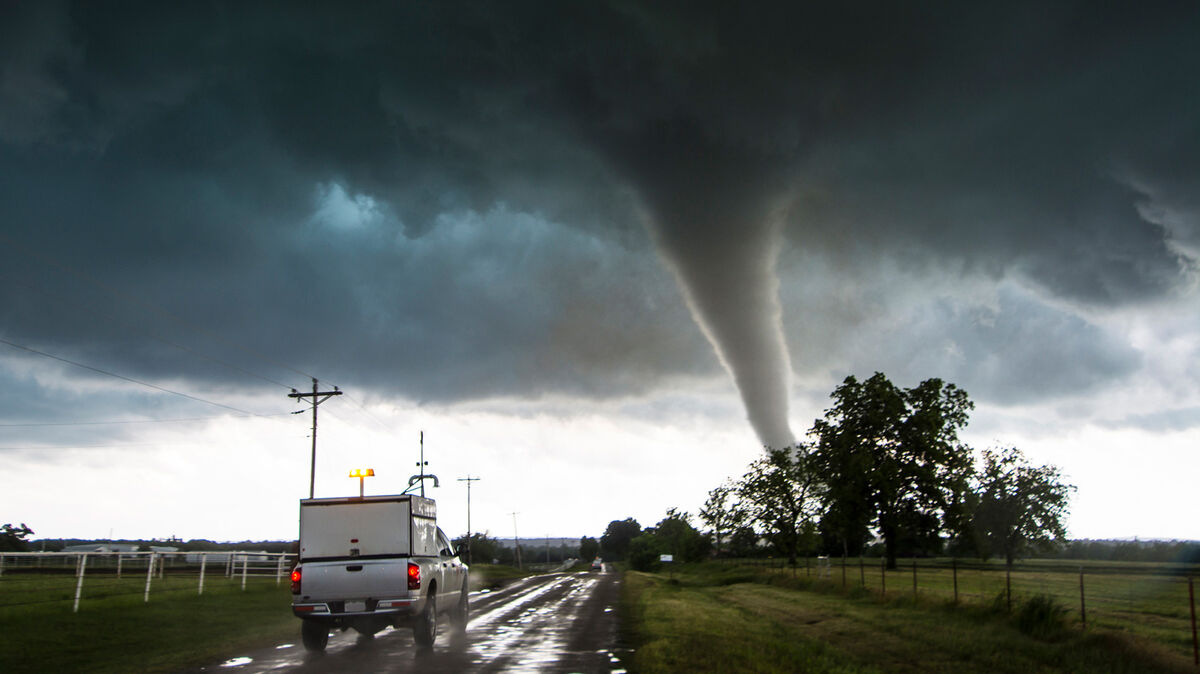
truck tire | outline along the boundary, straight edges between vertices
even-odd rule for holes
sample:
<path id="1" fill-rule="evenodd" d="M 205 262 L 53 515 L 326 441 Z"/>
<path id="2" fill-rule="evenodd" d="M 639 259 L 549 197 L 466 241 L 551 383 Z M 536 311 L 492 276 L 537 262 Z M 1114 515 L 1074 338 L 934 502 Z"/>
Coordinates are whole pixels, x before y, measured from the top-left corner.
<path id="1" fill-rule="evenodd" d="M 451 614 L 451 624 L 455 632 L 460 634 L 465 632 L 469 618 L 469 608 L 468 583 L 464 580 L 459 599 L 456 608 Z"/>
<path id="2" fill-rule="evenodd" d="M 328 641 L 329 629 L 327 625 L 320 622 L 305 619 L 302 623 L 301 635 L 303 644 L 306 650 L 312 652 L 324 652 Z"/>
<path id="3" fill-rule="evenodd" d="M 431 587 L 427 597 L 425 607 L 413 627 L 414 639 L 417 644 L 422 647 L 431 647 L 436 639 L 437 623 L 436 598 L 435 588 Z"/>

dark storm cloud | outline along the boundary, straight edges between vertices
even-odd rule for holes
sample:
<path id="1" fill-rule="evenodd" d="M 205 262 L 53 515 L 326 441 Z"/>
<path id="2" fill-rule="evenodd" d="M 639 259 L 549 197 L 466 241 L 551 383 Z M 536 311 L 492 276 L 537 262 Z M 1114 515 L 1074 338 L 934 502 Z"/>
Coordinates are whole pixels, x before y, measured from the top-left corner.
<path id="1" fill-rule="evenodd" d="M 1125 8 L 1034 4 L 997 9 L 962 6 L 732 7 L 629 3 L 383 4 L 352 9 L 223 4 L 104 7 L 23 3 L 6 7 L 0 35 L 0 218 L 6 238 L 0 317 L 5 335 L 150 376 L 230 377 L 144 337 L 152 332 L 297 385 L 297 375 L 254 356 L 420 399 L 450 400 L 498 395 L 611 395 L 716 367 L 669 279 L 655 266 L 652 247 L 668 262 L 694 315 L 733 374 L 764 442 L 786 438 L 788 354 L 778 316 L 804 307 L 779 306 L 774 269 L 781 242 L 845 263 L 844 275 L 885 256 L 912 267 L 957 266 L 963 274 L 1020 279 L 1060 305 L 1100 311 L 1178 295 L 1194 283 L 1200 230 L 1197 224 L 1197 8 L 1187 3 Z M 1002 339 L 1099 340 L 1093 357 L 1072 364 L 1081 377 L 1039 387 L 1061 392 L 1127 376 L 1133 358 L 1076 318 L 1006 312 L 1005 333 L 960 335 L 981 356 L 1011 353 Z M 979 387 L 1001 398 L 1019 383 L 998 366 Z M 809 370 L 824 357 L 792 344 L 792 365 Z M 187 320 L 180 324 L 130 298 L 142 298 Z"/>

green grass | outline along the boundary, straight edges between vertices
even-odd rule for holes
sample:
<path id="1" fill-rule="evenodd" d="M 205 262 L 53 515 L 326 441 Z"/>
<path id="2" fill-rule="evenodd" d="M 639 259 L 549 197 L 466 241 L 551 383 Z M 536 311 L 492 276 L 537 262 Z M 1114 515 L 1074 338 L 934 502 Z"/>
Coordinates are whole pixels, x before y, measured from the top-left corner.
<path id="1" fill-rule="evenodd" d="M 1200 571 L 1193 566 L 1179 565 L 1051 560 L 1039 560 L 1015 565 L 1012 575 L 1011 589 L 1014 605 L 1038 595 L 1053 597 L 1066 611 L 1064 618 L 1077 629 L 1082 629 L 1079 571 L 1084 571 L 1084 607 L 1088 629 L 1134 635 L 1155 641 L 1184 656 L 1190 657 L 1192 652 L 1187 573 Z M 846 590 L 863 589 L 878 594 L 885 588 L 888 599 L 910 599 L 914 597 L 912 560 L 901 560 L 897 569 L 886 572 L 885 581 L 879 559 L 868 560 L 861 566 L 855 557 L 846 561 Z M 1001 597 L 1007 606 L 1005 571 L 1002 562 L 960 562 L 957 574 L 958 604 L 987 607 Z M 955 602 L 955 574 L 949 559 L 916 560 L 917 599 L 922 602 Z M 834 559 L 827 575 L 820 575 L 814 565 L 791 569 L 775 568 L 768 571 L 783 577 L 795 576 L 838 589 L 842 587 L 841 559 Z"/>
<path id="2" fill-rule="evenodd" d="M 469 569 L 471 586 L 472 590 L 485 589 L 494 589 L 512 580 L 526 577 L 540 573 L 528 567 L 519 570 L 516 566 L 475 563 L 470 565 Z"/>
<path id="3" fill-rule="evenodd" d="M 982 603 L 958 607 L 939 599 L 911 600 L 911 567 L 907 597 L 889 592 L 890 599 L 860 588 L 844 591 L 836 584 L 776 570 L 706 564 L 675 568 L 674 575 L 627 573 L 622 609 L 629 639 L 635 650 L 629 669 L 641 672 L 699 671 L 809 672 L 1028 672 L 1051 671 L 1103 672 L 1194 671 L 1189 658 L 1168 647 L 1135 635 L 1104 630 L 1081 631 L 1062 619 L 1063 604 L 1045 595 L 1031 602 L 1023 595 L 1012 615 Z"/>
<path id="4" fill-rule="evenodd" d="M 0 650 L 0 673 L 60 671 L 83 672 L 163 672 L 211 662 L 242 649 L 282 642 L 298 642 L 300 622 L 290 613 L 290 589 L 286 580 L 277 585 L 274 579 L 248 578 L 246 592 L 241 590 L 241 578 L 215 573 L 206 578 L 203 596 L 197 594 L 198 575 L 182 571 L 153 578 L 149 603 L 144 602 L 145 571 L 131 571 L 118 579 L 112 569 L 86 575 L 78 614 L 72 611 L 77 581 L 69 567 L 49 573 L 7 572 L 0 576 L 0 632 L 6 647 Z M 470 568 L 474 588 L 493 588 L 536 572 L 503 565 L 477 564 Z"/>
<path id="5" fill-rule="evenodd" d="M 149 603 L 143 603 L 144 579 L 95 576 L 86 580 L 78 614 L 72 612 L 75 578 L 68 576 L 37 576 L 6 574 L 0 578 L 0 629 L 5 645 L 0 651 L 0 671 L 10 674 L 21 672 L 162 672 L 210 662 L 235 650 L 285 641 L 299 641 L 299 621 L 291 615 L 289 585 L 276 585 L 274 580 L 250 579 L 245 592 L 240 589 L 240 581 L 216 577 L 206 581 L 204 595 L 197 596 L 195 577 L 155 579 Z"/>

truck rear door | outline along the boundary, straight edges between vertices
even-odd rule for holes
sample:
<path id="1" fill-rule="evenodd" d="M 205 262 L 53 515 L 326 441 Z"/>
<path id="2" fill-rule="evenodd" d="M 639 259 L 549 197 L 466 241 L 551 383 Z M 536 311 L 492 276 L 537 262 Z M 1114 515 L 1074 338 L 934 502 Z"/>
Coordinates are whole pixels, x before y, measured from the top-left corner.
<path id="1" fill-rule="evenodd" d="M 407 585 L 407 564 L 405 559 L 367 559 L 317 562 L 305 564 L 303 568 L 304 578 L 304 594 L 312 601 L 362 601 L 384 599 L 406 598 L 409 593 Z M 354 610 L 347 605 L 346 611 Z"/>

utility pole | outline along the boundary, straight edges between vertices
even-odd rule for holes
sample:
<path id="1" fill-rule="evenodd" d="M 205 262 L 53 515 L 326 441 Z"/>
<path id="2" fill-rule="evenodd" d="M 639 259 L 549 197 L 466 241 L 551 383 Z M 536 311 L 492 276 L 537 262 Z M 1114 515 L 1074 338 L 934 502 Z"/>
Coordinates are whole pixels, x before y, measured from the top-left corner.
<path id="1" fill-rule="evenodd" d="M 471 551 L 470 547 L 471 539 L 471 500 L 470 496 L 471 482 L 478 481 L 482 478 L 472 477 L 468 474 L 467 478 L 460 478 L 456 481 L 466 482 L 467 490 L 467 536 L 466 538 L 468 547 L 467 550 L 468 556 L 467 563 L 471 564 Z"/>
<path id="2" fill-rule="evenodd" d="M 520 512 L 513 512 L 512 514 L 514 526 L 514 538 L 516 557 L 518 568 L 522 569 L 519 539 L 519 535 L 517 532 L 517 521 L 516 517 Z"/>
<path id="3" fill-rule="evenodd" d="M 318 379 L 312 378 L 313 389 L 311 393 L 299 393 L 294 387 L 288 397 L 298 399 L 311 398 L 312 412 L 312 428 L 311 433 L 312 443 L 310 477 L 310 499 L 314 497 L 315 491 L 315 471 L 317 436 L 317 413 L 318 405 L 333 396 L 339 396 L 343 394 L 336 385 L 332 391 L 319 392 L 318 387 Z"/>

